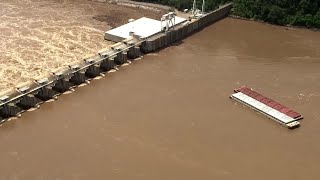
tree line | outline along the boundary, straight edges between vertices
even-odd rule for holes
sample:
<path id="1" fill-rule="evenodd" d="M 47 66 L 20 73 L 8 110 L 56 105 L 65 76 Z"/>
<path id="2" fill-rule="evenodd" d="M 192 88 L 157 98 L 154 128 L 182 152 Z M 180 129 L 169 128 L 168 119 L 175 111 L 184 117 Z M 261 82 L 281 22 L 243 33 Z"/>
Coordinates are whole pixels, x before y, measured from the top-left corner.
<path id="1" fill-rule="evenodd" d="M 302 26 L 310 28 L 320 28 L 320 0 L 206 0 L 205 10 L 211 10 L 216 9 L 219 5 L 224 3 L 233 1 L 234 5 L 233 14 L 242 17 L 250 19 L 255 19 L 260 20 L 274 24 L 281 25 L 285 25 Z M 180 10 L 188 8 L 192 8 L 193 0 L 137 0 L 139 1 L 156 3 L 168 5 L 176 8 Z M 201 8 L 202 0 L 198 0 L 197 7 Z"/>

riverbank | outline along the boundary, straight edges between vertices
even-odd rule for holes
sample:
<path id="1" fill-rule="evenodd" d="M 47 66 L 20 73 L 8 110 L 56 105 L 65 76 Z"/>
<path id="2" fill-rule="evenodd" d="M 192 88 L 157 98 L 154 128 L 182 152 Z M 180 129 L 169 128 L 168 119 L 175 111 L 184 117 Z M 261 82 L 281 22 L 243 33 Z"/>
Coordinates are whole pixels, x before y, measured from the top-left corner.
<path id="1" fill-rule="evenodd" d="M 168 11 L 172 8 L 171 7 L 164 5 L 154 3 L 142 2 L 135 1 L 131 0 L 105 0 L 104 2 L 118 5 L 127 6 L 137 8 L 152 10 L 157 12 L 164 11 Z"/>
<path id="2" fill-rule="evenodd" d="M 235 15 L 231 13 L 229 16 L 230 17 L 236 19 L 244 20 L 247 21 L 251 21 L 264 24 L 276 26 L 287 28 L 293 28 L 307 30 L 318 32 L 320 32 L 320 29 L 314 28 L 309 28 L 300 26 L 284 25 L 280 25 L 274 24 L 260 20 L 256 19 L 250 19 Z"/>
<path id="3" fill-rule="evenodd" d="M 191 15 L 190 14 L 182 12 L 172 7 L 160 4 L 155 3 L 143 2 L 136 1 L 130 0 L 94 0 L 97 1 L 122 6 L 132 7 L 140 9 L 144 9 L 153 11 L 164 14 L 170 11 L 174 11 L 177 15 L 177 16 L 187 18 Z"/>

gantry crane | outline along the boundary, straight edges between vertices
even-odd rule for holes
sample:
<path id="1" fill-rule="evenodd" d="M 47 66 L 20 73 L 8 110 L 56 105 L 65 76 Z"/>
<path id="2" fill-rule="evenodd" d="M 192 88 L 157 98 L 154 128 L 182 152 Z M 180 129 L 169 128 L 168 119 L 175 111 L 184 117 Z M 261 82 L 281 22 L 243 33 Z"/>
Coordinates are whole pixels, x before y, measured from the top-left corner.
<path id="1" fill-rule="evenodd" d="M 197 14 L 196 9 L 197 11 L 196 6 L 197 0 L 194 0 L 193 3 L 192 14 L 195 16 Z M 205 0 L 203 0 L 202 5 L 202 13 L 200 14 L 204 14 L 205 12 Z"/>

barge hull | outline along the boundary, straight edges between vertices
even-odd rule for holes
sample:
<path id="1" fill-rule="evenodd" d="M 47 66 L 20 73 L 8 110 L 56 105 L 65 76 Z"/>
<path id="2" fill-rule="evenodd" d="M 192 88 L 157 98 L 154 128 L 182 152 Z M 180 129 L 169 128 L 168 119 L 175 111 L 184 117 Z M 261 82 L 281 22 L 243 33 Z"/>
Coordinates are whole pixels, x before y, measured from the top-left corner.
<path id="1" fill-rule="evenodd" d="M 286 127 L 290 129 L 292 129 L 300 126 L 300 124 L 298 120 L 302 118 L 301 114 L 299 117 L 295 118 L 285 113 L 278 110 L 278 108 L 271 107 L 264 103 L 246 94 L 239 91 L 235 90 L 236 93 L 233 94 L 229 97 L 240 103 L 256 111 L 261 114 L 265 115 L 269 118 L 274 120 Z M 257 95 L 259 93 L 253 92 Z M 284 106 L 281 106 L 287 108 L 285 109 L 289 109 Z M 259 94 L 258 96 L 263 96 Z M 253 97 L 257 97 L 256 95 Z"/>

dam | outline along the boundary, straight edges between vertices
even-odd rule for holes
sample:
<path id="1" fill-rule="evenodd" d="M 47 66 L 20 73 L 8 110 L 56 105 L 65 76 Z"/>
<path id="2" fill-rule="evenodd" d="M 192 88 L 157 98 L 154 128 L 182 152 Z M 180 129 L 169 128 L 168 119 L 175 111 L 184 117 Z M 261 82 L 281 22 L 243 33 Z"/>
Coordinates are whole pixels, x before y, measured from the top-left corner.
<path id="1" fill-rule="evenodd" d="M 153 30 L 152 27 L 155 26 L 151 19 L 143 18 L 130 23 L 128 25 L 141 21 L 142 23 L 138 23 L 135 28 L 137 29 L 144 24 L 147 24 L 147 28 L 151 28 L 151 32 L 147 35 L 140 37 L 133 36 L 126 39 L 126 36 L 121 35 L 122 31 L 127 32 L 124 34 L 129 34 L 126 25 L 122 26 L 124 30 L 120 30 L 114 29 L 107 32 L 105 38 L 109 40 L 119 41 L 118 43 L 114 44 L 109 48 L 99 51 L 96 55 L 84 58 L 83 62 L 76 63 L 72 63 L 65 67 L 62 67 L 54 71 L 49 75 L 36 78 L 34 81 L 28 81 L 16 86 L 16 89 L 8 90 L 0 94 L 0 122 L 3 123 L 9 118 L 14 117 L 20 117 L 22 113 L 31 108 L 36 108 L 40 107 L 40 104 L 51 99 L 56 99 L 62 93 L 69 91 L 73 91 L 75 87 L 87 83 L 98 76 L 104 76 L 104 73 L 127 62 L 129 59 L 133 60 L 141 56 L 141 55 L 156 51 L 186 37 L 187 36 L 227 16 L 232 8 L 232 3 L 230 3 L 219 7 L 216 11 L 214 11 L 195 19 L 190 19 L 187 23 L 185 19 L 178 17 L 173 20 L 177 23 L 172 26 L 172 30 L 165 32 L 161 32 L 161 26 L 158 26 L 159 30 Z M 144 33 L 143 28 L 139 33 Z"/>

